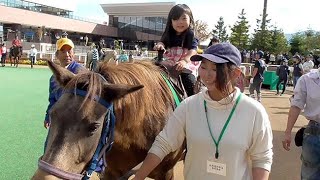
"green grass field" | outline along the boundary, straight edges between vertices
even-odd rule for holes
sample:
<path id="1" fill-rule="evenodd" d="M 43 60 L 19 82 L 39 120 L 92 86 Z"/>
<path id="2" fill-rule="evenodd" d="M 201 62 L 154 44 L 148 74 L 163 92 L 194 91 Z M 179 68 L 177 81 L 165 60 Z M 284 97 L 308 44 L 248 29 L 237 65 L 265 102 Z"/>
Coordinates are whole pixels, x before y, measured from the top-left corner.
<path id="1" fill-rule="evenodd" d="M 37 167 L 37 159 L 42 155 L 44 142 L 47 131 L 43 126 L 43 122 L 46 108 L 48 104 L 48 93 L 49 79 L 52 73 L 48 68 L 37 69 L 23 68 L 24 67 L 15 68 L 5 66 L 7 67 L 0 67 L 0 172 L 0 180 L 25 180 L 30 179 Z"/>

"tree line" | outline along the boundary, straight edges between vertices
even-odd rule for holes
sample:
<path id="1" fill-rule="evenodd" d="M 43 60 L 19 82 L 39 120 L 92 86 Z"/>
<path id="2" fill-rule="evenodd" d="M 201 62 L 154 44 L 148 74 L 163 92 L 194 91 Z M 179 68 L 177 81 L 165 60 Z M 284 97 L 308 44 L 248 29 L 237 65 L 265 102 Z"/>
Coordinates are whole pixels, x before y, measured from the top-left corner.
<path id="1" fill-rule="evenodd" d="M 195 23 L 195 33 L 198 38 L 200 42 L 202 42 L 213 36 L 218 37 L 221 42 L 230 42 L 236 46 L 240 50 L 261 50 L 275 54 L 281 54 L 290 52 L 292 54 L 298 53 L 304 55 L 311 53 L 320 54 L 320 33 L 312 30 L 308 30 L 304 32 L 300 32 L 293 35 L 291 39 L 288 41 L 283 31 L 275 25 L 271 25 L 271 19 L 268 18 L 266 13 L 265 22 L 262 22 L 263 16 L 256 20 L 256 27 L 251 35 L 249 32 L 250 27 L 249 22 L 246 17 L 245 9 L 242 9 L 238 16 L 238 19 L 233 26 L 227 26 L 224 21 L 223 17 L 220 17 L 212 30 L 208 30 L 208 25 L 205 21 L 197 20 Z M 227 32 L 227 28 L 229 27 L 231 31 L 230 35 Z"/>

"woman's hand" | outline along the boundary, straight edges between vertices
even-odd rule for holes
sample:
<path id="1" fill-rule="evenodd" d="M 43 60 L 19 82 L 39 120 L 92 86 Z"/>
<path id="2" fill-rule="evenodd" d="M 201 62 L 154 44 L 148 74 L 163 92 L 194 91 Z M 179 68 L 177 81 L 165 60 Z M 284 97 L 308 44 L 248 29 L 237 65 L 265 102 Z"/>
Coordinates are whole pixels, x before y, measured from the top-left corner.
<path id="1" fill-rule="evenodd" d="M 176 69 L 177 71 L 181 71 L 186 67 L 187 63 L 185 60 L 181 60 L 177 62 L 176 65 Z"/>

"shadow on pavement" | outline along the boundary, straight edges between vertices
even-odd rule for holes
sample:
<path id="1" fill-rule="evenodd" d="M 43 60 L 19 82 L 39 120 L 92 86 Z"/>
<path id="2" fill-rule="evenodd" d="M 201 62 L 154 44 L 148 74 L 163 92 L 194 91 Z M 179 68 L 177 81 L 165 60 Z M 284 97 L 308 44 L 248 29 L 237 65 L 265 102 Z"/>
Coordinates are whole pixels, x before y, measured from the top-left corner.
<path id="1" fill-rule="evenodd" d="M 300 179 L 300 175 L 301 161 L 300 162 L 301 147 L 296 147 L 293 139 L 296 133 L 292 133 L 292 135 L 291 150 L 289 151 L 284 150 L 282 146 L 282 141 L 284 132 L 282 131 L 273 131 L 273 143 L 274 147 L 273 150 L 274 154 L 273 159 L 273 163 L 269 180 L 298 180 Z"/>

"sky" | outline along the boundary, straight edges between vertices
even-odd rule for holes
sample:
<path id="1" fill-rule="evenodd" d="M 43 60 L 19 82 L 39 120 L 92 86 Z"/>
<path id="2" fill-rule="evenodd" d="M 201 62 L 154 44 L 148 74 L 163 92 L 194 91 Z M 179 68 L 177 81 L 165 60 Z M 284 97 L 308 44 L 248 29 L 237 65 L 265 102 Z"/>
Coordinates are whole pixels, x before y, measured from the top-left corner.
<path id="1" fill-rule="evenodd" d="M 264 0 L 178 0 L 174 1 L 166 0 L 134 0 L 136 1 L 128 0 L 75 0 L 74 3 L 76 5 L 74 15 L 103 21 L 107 21 L 108 17 L 101 8 L 100 4 L 119 3 L 142 2 L 175 2 L 178 4 L 183 3 L 188 5 L 191 9 L 195 20 L 201 20 L 207 22 L 210 30 L 213 29 L 219 18 L 221 15 L 223 17 L 227 26 L 232 26 L 237 20 L 238 15 L 242 9 L 245 9 L 246 15 L 250 25 L 250 29 L 251 33 L 256 27 L 256 19 L 259 18 L 262 13 Z M 285 34 L 289 34 L 310 29 L 320 31 L 320 23 L 318 23 L 318 15 L 316 13 L 320 4 L 320 0 L 305 0 L 301 1 L 295 0 L 268 0 L 268 18 L 271 19 L 271 25 L 275 25 L 284 31 Z"/>

